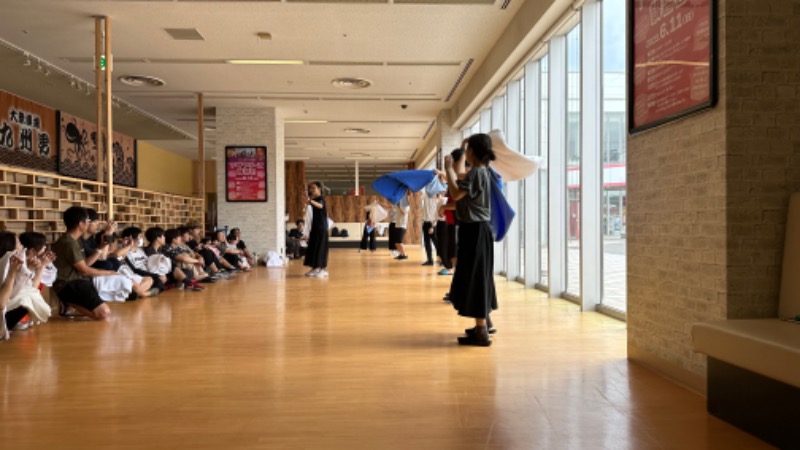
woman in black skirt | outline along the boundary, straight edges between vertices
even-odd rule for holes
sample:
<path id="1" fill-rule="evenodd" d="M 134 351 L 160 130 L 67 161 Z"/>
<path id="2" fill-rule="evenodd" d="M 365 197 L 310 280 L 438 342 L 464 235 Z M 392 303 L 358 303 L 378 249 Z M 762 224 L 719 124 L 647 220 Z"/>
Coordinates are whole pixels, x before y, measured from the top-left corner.
<path id="1" fill-rule="evenodd" d="M 493 275 L 493 238 L 490 225 L 491 216 L 490 195 L 491 176 L 487 166 L 495 157 L 490 137 L 486 134 L 474 134 L 468 139 L 466 157 L 472 168 L 462 180 L 458 180 L 451 155 L 444 157 L 450 195 L 456 200 L 456 210 L 459 222 L 456 270 L 451 287 L 450 300 L 460 316 L 475 318 L 475 327 L 467 330 L 466 336 L 458 337 L 458 344 L 465 345 L 490 346 L 491 342 L 487 325 L 487 319 L 491 311 L 497 309 L 497 301 Z"/>
<path id="2" fill-rule="evenodd" d="M 308 277 L 328 278 L 327 266 L 328 254 L 328 217 L 325 200 L 321 192 L 322 186 L 320 182 L 314 182 L 309 185 L 307 202 L 312 208 L 313 212 L 308 243 L 305 256 L 304 265 L 313 269 L 304 275 Z"/>

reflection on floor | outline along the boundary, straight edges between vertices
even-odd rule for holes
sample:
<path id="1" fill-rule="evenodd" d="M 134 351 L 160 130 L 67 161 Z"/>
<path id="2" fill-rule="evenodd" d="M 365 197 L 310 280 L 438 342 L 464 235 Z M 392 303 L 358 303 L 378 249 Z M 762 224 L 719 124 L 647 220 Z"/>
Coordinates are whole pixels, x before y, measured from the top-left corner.
<path id="1" fill-rule="evenodd" d="M 2 405 L 0 449 L 325 449 L 332 448 L 363 449 L 640 449 L 769 448 L 758 440 L 706 414 L 703 398 L 625 360 L 625 323 L 594 313 L 580 313 L 573 303 L 552 299 L 514 283 L 497 280 L 501 309 L 493 315 L 498 331 L 491 348 L 459 348 L 455 339 L 470 323 L 441 300 L 452 278 L 435 274 L 437 267 L 421 267 L 421 250 L 413 247 L 409 261 L 394 261 L 385 249 L 371 255 L 345 249 L 331 251 L 330 279 L 306 279 L 300 261 L 293 261 L 287 269 L 261 269 L 207 287 L 206 292 L 168 292 L 157 298 L 112 305 L 114 319 L 106 323 L 54 319 L 49 324 L 14 334 L 9 342 L 0 342 Z"/>

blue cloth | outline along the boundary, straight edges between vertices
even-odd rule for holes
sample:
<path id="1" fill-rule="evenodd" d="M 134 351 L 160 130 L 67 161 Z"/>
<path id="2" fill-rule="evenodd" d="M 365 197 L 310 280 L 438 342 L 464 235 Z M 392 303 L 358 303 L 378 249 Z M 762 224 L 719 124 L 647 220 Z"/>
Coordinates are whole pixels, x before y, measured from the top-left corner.
<path id="1" fill-rule="evenodd" d="M 430 198 L 438 193 L 444 193 L 447 189 L 447 185 L 436 176 L 432 181 L 425 186 L 425 192 Z"/>
<path id="2" fill-rule="evenodd" d="M 491 176 L 490 190 L 491 220 L 490 224 L 495 241 L 499 242 L 503 240 L 508 231 L 516 213 L 506 199 L 503 192 L 503 184 L 502 177 L 489 166 L 489 172 Z"/>
<path id="3" fill-rule="evenodd" d="M 392 204 L 396 204 L 406 195 L 406 191 L 409 190 L 416 192 L 424 188 L 435 176 L 435 172 L 431 170 L 405 170 L 384 175 L 375 180 L 372 185 L 373 189 L 388 200 Z"/>

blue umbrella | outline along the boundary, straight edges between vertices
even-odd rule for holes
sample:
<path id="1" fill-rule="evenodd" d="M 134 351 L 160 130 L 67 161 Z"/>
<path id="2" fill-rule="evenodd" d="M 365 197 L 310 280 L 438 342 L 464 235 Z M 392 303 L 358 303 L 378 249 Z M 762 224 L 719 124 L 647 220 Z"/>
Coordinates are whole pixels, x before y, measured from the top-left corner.
<path id="1" fill-rule="evenodd" d="M 392 205 L 397 203 L 406 195 L 407 189 L 416 192 L 424 188 L 435 176 L 435 172 L 431 170 L 405 170 L 384 175 L 375 180 L 372 185 L 373 189 L 388 200 Z"/>

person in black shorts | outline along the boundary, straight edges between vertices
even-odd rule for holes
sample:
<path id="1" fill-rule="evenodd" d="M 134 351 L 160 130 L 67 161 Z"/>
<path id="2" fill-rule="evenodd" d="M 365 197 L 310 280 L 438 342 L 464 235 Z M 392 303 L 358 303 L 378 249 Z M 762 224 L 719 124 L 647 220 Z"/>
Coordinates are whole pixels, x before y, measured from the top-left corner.
<path id="1" fill-rule="evenodd" d="M 89 223 L 89 217 L 85 208 L 74 206 L 67 209 L 63 214 L 63 218 L 67 231 L 53 244 L 52 249 L 56 256 L 55 264 L 57 271 L 56 280 L 53 287 L 60 301 L 59 313 L 64 316 L 68 314 L 68 307 L 73 307 L 82 314 L 96 320 L 103 320 L 110 317 L 111 311 L 107 304 L 102 301 L 90 277 L 112 275 L 119 275 L 113 271 L 93 268 L 86 264 L 84 252 L 82 247 L 78 240 L 87 230 Z"/>

